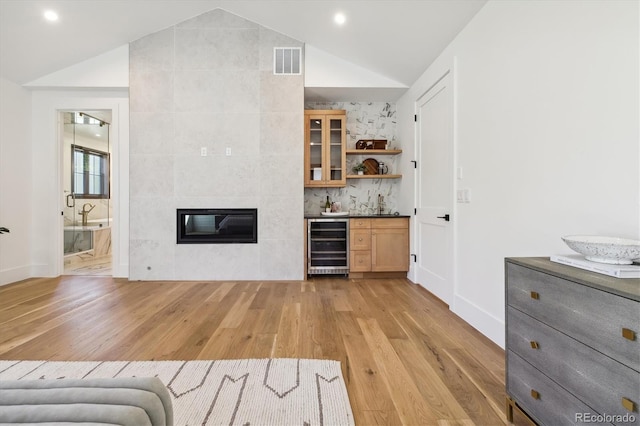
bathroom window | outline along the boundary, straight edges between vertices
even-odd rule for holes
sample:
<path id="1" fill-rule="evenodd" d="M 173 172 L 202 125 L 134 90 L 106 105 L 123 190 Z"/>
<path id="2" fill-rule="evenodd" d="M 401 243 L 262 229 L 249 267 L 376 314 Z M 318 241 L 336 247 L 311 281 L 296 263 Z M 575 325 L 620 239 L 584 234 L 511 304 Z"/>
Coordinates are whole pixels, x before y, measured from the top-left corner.
<path id="1" fill-rule="evenodd" d="M 109 199 L 109 153 L 77 145 L 72 145 L 72 157 L 73 161 L 72 178 L 72 190 L 76 198 L 84 198 Z"/>

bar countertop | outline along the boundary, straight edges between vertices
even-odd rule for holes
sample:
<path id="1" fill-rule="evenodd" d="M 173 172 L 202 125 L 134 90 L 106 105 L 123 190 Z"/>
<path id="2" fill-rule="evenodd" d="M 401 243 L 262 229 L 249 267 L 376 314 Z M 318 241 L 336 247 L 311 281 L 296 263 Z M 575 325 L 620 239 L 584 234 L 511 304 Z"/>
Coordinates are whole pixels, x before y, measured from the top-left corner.
<path id="1" fill-rule="evenodd" d="M 304 218 L 307 219 L 324 219 L 359 218 L 407 218 L 411 217 L 410 215 L 396 214 L 384 214 L 380 215 L 376 214 L 364 215 L 360 214 L 338 215 L 331 215 L 313 214 L 305 213 Z"/>

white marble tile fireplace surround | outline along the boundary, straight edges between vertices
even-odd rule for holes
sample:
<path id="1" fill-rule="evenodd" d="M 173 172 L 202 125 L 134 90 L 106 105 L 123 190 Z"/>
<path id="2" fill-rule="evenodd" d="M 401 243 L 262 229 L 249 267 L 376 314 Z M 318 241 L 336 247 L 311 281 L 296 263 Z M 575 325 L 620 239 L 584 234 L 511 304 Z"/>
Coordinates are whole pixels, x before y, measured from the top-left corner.
<path id="1" fill-rule="evenodd" d="M 302 43 L 220 9 L 217 9 L 130 43 L 130 280 L 282 280 L 303 278 L 303 194 L 301 190 L 303 147 L 303 75 L 273 75 L 273 47 L 303 47 Z M 176 208 L 258 208 L 258 244 L 176 244 Z M 208 155 L 200 155 L 205 147 Z"/>

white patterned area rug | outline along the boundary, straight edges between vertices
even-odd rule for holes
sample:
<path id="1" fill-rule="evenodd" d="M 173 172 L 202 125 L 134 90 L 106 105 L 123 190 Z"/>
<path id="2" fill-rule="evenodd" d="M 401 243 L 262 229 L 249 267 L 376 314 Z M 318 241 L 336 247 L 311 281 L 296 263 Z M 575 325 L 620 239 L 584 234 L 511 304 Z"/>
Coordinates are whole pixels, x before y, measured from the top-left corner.
<path id="1" fill-rule="evenodd" d="M 103 362 L 79 361 L 69 362 L 47 361 L 0 361 L 0 380 L 20 380 L 74 378 L 146 377 L 157 376 L 166 386 L 172 398 L 175 425 L 240 425 L 244 426 L 283 425 L 353 425 L 354 421 L 339 361 L 300 359 L 244 359 L 239 360 L 191 361 L 109 361 Z"/>

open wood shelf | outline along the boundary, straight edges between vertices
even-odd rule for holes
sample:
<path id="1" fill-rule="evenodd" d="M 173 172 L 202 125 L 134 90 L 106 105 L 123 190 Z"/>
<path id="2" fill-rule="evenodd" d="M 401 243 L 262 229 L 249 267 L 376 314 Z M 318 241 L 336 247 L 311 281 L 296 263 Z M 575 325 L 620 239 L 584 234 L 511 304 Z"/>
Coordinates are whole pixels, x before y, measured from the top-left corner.
<path id="1" fill-rule="evenodd" d="M 388 149 L 384 150 L 380 149 L 366 149 L 368 150 L 360 149 L 349 149 L 345 151 L 347 155 L 394 155 L 402 153 L 402 149 Z"/>
<path id="2" fill-rule="evenodd" d="M 349 179 L 388 179 L 401 178 L 402 176 L 403 175 L 395 174 L 386 174 L 382 175 L 376 174 L 374 175 L 347 175 L 346 178 Z"/>

